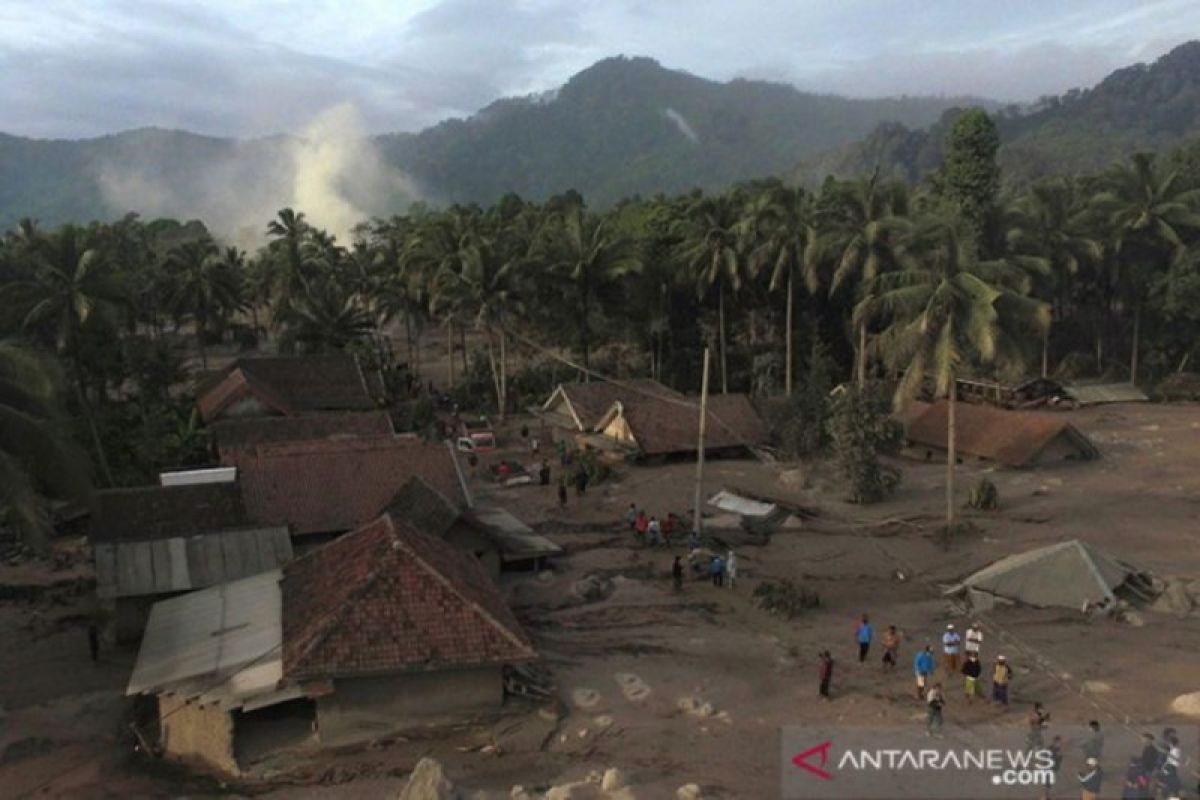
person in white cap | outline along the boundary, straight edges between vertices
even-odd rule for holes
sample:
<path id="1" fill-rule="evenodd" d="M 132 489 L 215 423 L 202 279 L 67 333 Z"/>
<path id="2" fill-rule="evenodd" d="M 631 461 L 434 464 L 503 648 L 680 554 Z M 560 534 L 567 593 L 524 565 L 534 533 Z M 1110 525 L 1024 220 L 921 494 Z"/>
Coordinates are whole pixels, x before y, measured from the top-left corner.
<path id="1" fill-rule="evenodd" d="M 1096 758 L 1088 757 L 1085 763 L 1085 767 L 1079 771 L 1078 776 L 1081 789 L 1081 800 L 1098 800 L 1103 777 L 1103 772 Z"/>
<path id="2" fill-rule="evenodd" d="M 954 625 L 948 624 L 942 638 L 944 665 L 947 676 L 953 677 L 958 674 L 960 666 L 960 655 L 962 640 Z"/>

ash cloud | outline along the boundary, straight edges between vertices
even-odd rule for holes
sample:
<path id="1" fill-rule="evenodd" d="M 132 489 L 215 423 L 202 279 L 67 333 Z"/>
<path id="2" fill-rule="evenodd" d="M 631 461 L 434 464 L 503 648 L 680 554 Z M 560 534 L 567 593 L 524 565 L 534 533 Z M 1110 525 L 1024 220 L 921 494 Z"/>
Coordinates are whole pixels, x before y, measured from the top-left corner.
<path id="1" fill-rule="evenodd" d="M 302 211 L 312 224 L 327 229 L 344 243 L 349 241 L 352 227 L 370 217 L 401 211 L 421 196 L 414 182 L 403 173 L 389 166 L 365 132 L 358 112 L 348 103 L 326 109 L 311 120 L 299 135 L 243 141 L 216 139 L 156 130 L 138 131 L 99 166 L 98 179 L 106 204 L 117 212 L 136 211 L 144 217 L 200 218 L 219 238 L 244 247 L 256 247 L 264 242 L 266 225 L 283 206 Z M 193 140 L 181 147 L 180 136 Z"/>

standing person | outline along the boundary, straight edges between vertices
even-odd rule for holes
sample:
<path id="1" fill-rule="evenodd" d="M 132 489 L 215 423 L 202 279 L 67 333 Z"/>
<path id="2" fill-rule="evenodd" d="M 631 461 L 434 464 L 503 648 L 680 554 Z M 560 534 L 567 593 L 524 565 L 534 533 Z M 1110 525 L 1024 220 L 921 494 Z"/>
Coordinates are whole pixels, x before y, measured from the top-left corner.
<path id="1" fill-rule="evenodd" d="M 581 465 L 580 465 L 576 473 L 575 483 L 578 497 L 582 497 L 585 494 L 589 479 L 586 469 Z"/>
<path id="2" fill-rule="evenodd" d="M 1088 724 L 1088 732 L 1087 737 L 1081 746 L 1082 755 L 1086 758 L 1094 758 L 1099 761 L 1103 757 L 1104 741 L 1104 736 L 1100 724 L 1097 720 L 1091 720 Z"/>
<path id="3" fill-rule="evenodd" d="M 979 683 L 982 672 L 982 665 L 976 652 L 969 652 L 963 665 L 962 672 L 964 679 L 964 690 L 968 701 L 972 702 L 977 697 L 982 696 L 982 691 Z"/>
<path id="4" fill-rule="evenodd" d="M 1004 655 L 999 655 L 995 663 L 992 675 L 993 689 L 992 693 L 993 703 L 1003 707 L 1008 707 L 1008 694 L 1012 671 Z"/>
<path id="5" fill-rule="evenodd" d="M 639 513 L 635 503 L 630 503 L 629 508 L 626 513 L 625 518 L 628 529 L 632 532 L 636 530 L 636 524 Z"/>
<path id="6" fill-rule="evenodd" d="M 898 650 L 901 638 L 895 625 L 889 625 L 882 638 L 883 653 L 882 660 L 882 664 L 885 671 L 890 671 L 895 669 L 898 659 Z"/>
<path id="7" fill-rule="evenodd" d="M 661 526 L 656 516 L 651 516 L 647 524 L 647 532 L 649 543 L 654 546 L 661 545 Z"/>
<path id="8" fill-rule="evenodd" d="M 1141 757 L 1142 772 L 1146 777 L 1148 782 L 1152 784 L 1159 765 L 1160 757 L 1160 752 L 1155 742 L 1155 736 L 1151 733 L 1147 732 L 1143 734 L 1143 746 Z"/>
<path id="9" fill-rule="evenodd" d="M 689 531 L 687 539 L 687 547 L 689 552 L 699 549 L 700 543 L 700 537 L 698 532 L 694 528 Z"/>
<path id="10" fill-rule="evenodd" d="M 548 459 L 543 459 L 539 473 L 539 481 L 541 486 L 547 486 L 550 484 L 551 476 L 551 468 Z"/>
<path id="11" fill-rule="evenodd" d="M 975 620 L 965 632 L 964 650 L 967 655 L 973 652 L 981 659 L 982 657 L 983 631 L 981 623 Z"/>
<path id="12" fill-rule="evenodd" d="M 665 519 L 662 524 L 662 532 L 665 544 L 669 549 L 672 543 L 671 541 L 675 526 L 675 517 L 673 512 L 668 511 Z"/>
<path id="13" fill-rule="evenodd" d="M 87 632 L 89 649 L 91 660 L 94 665 L 98 663 L 99 659 L 99 633 L 98 628 L 95 622 L 90 622 L 88 628 Z"/>
<path id="14" fill-rule="evenodd" d="M 833 674 L 834 664 L 830 651 L 826 650 L 821 652 L 819 659 L 819 696 L 823 699 L 827 701 L 831 699 L 830 690 L 830 686 Z"/>
<path id="15" fill-rule="evenodd" d="M 565 508 L 567 503 L 567 496 L 568 496 L 565 476 L 563 476 L 559 482 L 557 491 L 560 508 Z"/>
<path id="16" fill-rule="evenodd" d="M 672 575 L 674 588 L 675 592 L 682 592 L 684 571 L 680 556 L 675 556 L 672 567 Z"/>
<path id="17" fill-rule="evenodd" d="M 719 587 L 723 587 L 724 571 L 724 564 L 722 558 L 718 555 L 712 557 L 710 564 L 710 573 L 713 585 Z"/>
<path id="18" fill-rule="evenodd" d="M 1152 796 L 1149 790 L 1150 784 L 1142 769 L 1142 759 L 1136 755 L 1130 759 L 1125 776 L 1122 792 L 1122 800 L 1146 800 Z"/>
<path id="19" fill-rule="evenodd" d="M 855 634 L 859 654 L 858 659 L 860 664 L 865 662 L 869 651 L 873 636 L 873 628 L 869 621 L 868 615 L 864 613 L 857 624 Z"/>
<path id="20" fill-rule="evenodd" d="M 530 439 L 530 448 L 532 455 L 537 456 L 539 452 L 540 447 L 540 443 L 538 438 L 535 433 Z"/>
<path id="21" fill-rule="evenodd" d="M 952 623 L 947 625 L 946 630 L 942 637 L 944 666 L 947 676 L 958 675 L 960 666 L 961 638 Z"/>
<path id="22" fill-rule="evenodd" d="M 1085 763 L 1085 767 L 1078 772 L 1078 777 L 1081 789 L 1081 800 L 1098 800 L 1103 778 L 1103 772 L 1096 758 L 1088 758 Z"/>
<path id="23" fill-rule="evenodd" d="M 934 660 L 930 645 L 926 644 L 922 650 L 918 651 L 914 658 L 914 671 L 916 683 L 916 695 L 918 700 L 925 700 L 929 676 L 934 672 Z"/>
<path id="24" fill-rule="evenodd" d="M 646 542 L 648 527 L 648 519 L 644 510 L 638 510 L 634 523 L 635 537 L 639 543 L 644 545 Z"/>
<path id="25" fill-rule="evenodd" d="M 1027 718 L 1028 729 L 1026 746 L 1028 750 L 1041 750 L 1044 746 L 1044 731 L 1049 723 L 1050 715 L 1040 702 L 1035 702 Z"/>
<path id="26" fill-rule="evenodd" d="M 1050 755 L 1051 763 L 1050 769 L 1052 774 L 1051 779 L 1043 785 L 1042 796 L 1041 800 L 1049 800 L 1051 788 L 1058 785 L 1058 777 L 1061 767 L 1063 759 L 1063 749 L 1061 736 L 1055 735 L 1048 749 Z"/>
<path id="27" fill-rule="evenodd" d="M 942 690 L 942 683 L 935 683 L 926 695 L 927 711 L 927 736 L 940 737 L 943 724 L 943 709 L 945 700 Z"/>
<path id="28" fill-rule="evenodd" d="M 725 572 L 729 588 L 734 589 L 737 575 L 738 563 L 736 555 L 734 551 L 730 549 L 727 554 L 725 566 Z"/>

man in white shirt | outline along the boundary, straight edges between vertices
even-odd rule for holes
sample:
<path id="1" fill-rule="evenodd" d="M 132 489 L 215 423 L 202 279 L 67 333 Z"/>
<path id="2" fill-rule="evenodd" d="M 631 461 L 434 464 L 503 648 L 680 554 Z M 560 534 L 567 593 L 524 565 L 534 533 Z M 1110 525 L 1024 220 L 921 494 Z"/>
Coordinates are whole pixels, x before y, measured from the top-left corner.
<path id="1" fill-rule="evenodd" d="M 983 639 L 983 633 L 981 624 L 976 620 L 967 630 L 965 636 L 965 651 L 967 654 L 974 653 L 981 658 L 981 650 Z"/>

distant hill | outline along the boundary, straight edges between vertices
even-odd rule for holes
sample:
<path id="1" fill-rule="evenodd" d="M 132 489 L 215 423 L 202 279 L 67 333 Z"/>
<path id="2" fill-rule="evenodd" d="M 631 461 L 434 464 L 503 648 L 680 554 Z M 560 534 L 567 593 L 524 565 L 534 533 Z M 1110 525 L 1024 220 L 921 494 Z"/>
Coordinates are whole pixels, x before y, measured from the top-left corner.
<path id="1" fill-rule="evenodd" d="M 1046 98 L 1028 110 L 1007 109 L 995 113 L 1002 144 L 999 158 L 1007 181 L 1021 183 L 1048 174 L 1094 172 L 1137 150 L 1160 150 L 1175 147 L 1200 134 L 1200 42 L 1193 41 L 1179 46 L 1150 65 L 1140 64 L 1115 71 L 1090 90 L 1073 90 L 1061 96 Z M 934 125 L 921 130 L 902 124 L 883 123 L 864 139 L 803 160 L 792 176 L 811 184 L 829 173 L 844 177 L 867 174 L 878 165 L 882 174 L 915 181 L 942 163 L 942 141 L 957 112 L 951 109 Z"/>
<path id="2" fill-rule="evenodd" d="M 884 121 L 912 128 L 933 124 L 947 108 L 979 102 L 968 98 L 906 98 L 867 100 L 805 93 L 785 84 L 746 80 L 719 83 L 665 68 L 648 58 L 610 58 L 582 71 L 556 91 L 535 97 L 499 100 L 471 117 L 447 121 L 416 134 L 386 134 L 372 140 L 386 164 L 408 173 L 428 200 L 490 202 L 510 191 L 536 200 L 571 188 L 581 191 L 593 205 L 605 206 L 627 195 L 718 188 L 742 179 L 784 174 L 803 158 L 860 139 Z M 272 210 L 293 201 L 293 140 L 282 137 L 241 141 L 156 129 L 142 129 L 83 141 L 34 140 L 0 134 L 0 230 L 29 215 L 45 224 L 117 217 L 133 209 L 149 216 L 203 217 L 219 230 L 247 222 L 260 229 Z M 403 193 L 374 193 L 353 205 L 375 213 L 394 210 Z M 344 188 L 352 195 L 360 180 L 346 179 Z"/>

